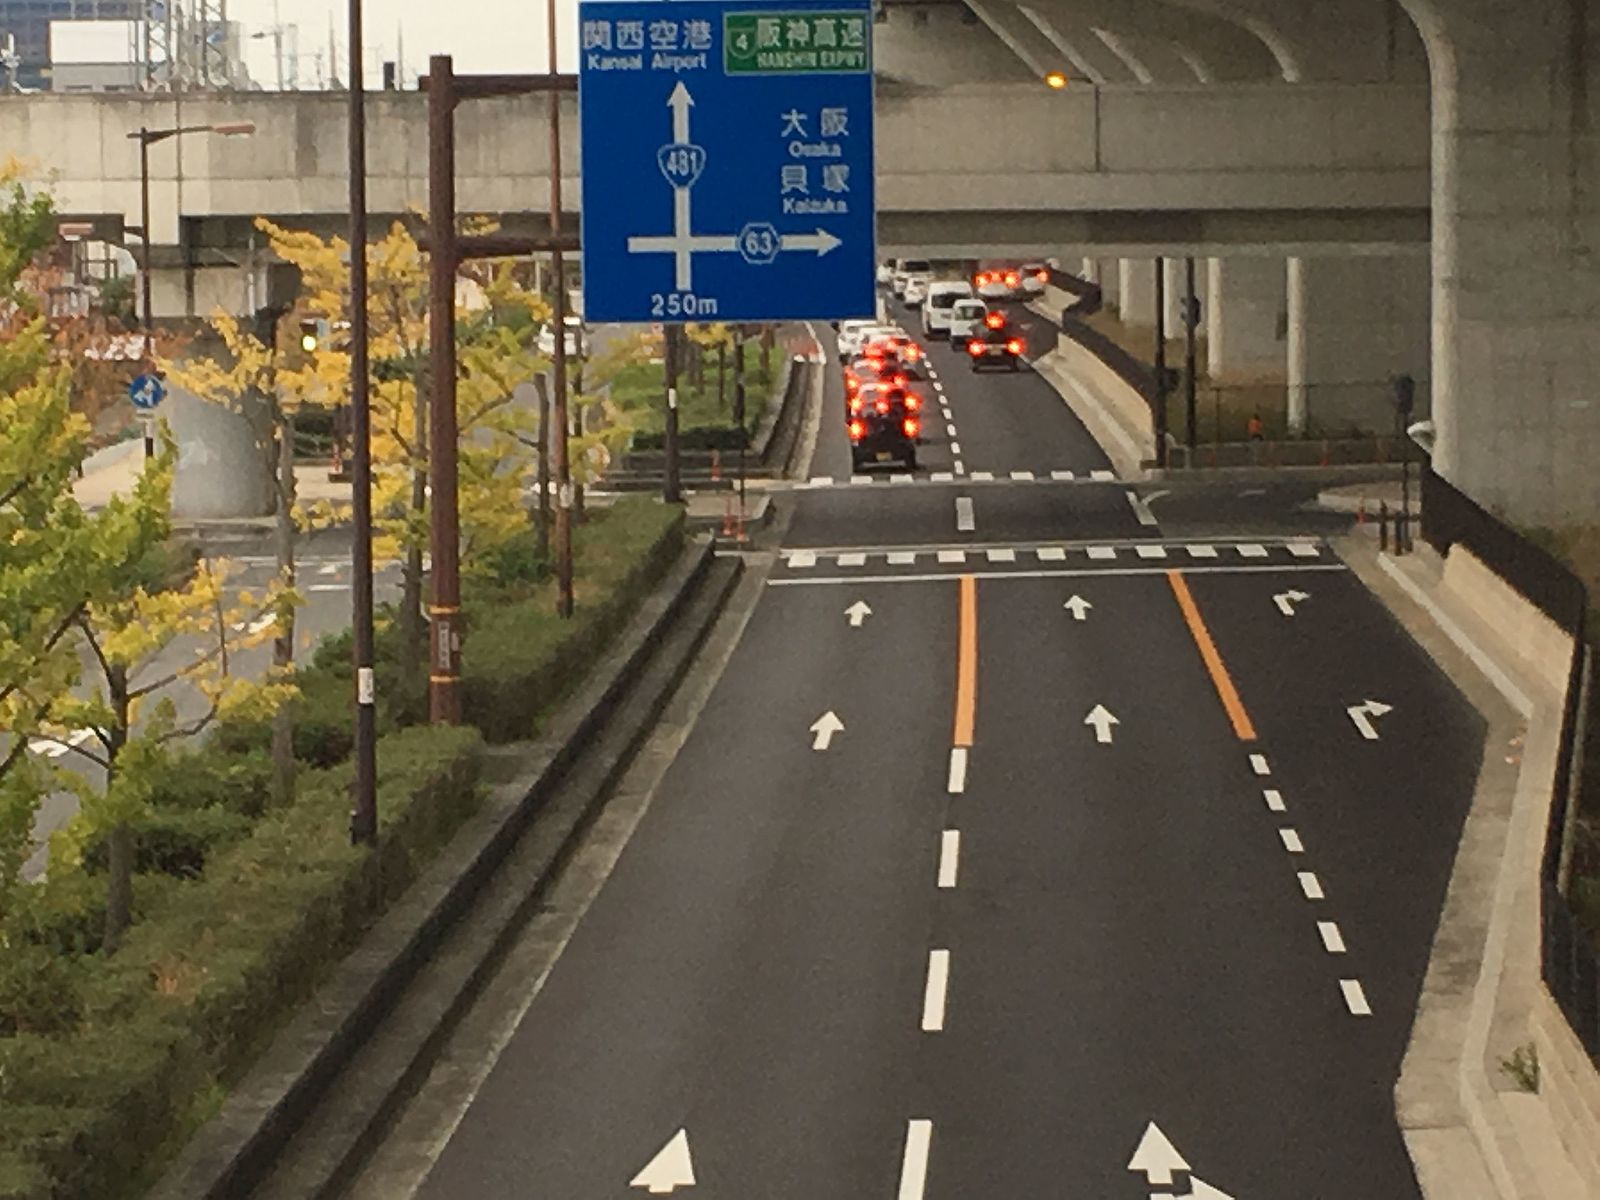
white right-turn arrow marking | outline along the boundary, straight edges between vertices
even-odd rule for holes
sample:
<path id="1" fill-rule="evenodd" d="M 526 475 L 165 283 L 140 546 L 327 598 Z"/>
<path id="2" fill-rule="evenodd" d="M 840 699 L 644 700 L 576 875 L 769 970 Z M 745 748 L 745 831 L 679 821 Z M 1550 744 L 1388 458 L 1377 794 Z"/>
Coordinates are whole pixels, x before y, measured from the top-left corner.
<path id="1" fill-rule="evenodd" d="M 1150 1184 L 1171 1184 L 1174 1171 L 1189 1171 L 1189 1164 L 1153 1120 L 1148 1126 L 1127 1166 L 1128 1171 L 1145 1173 Z"/>
<path id="2" fill-rule="evenodd" d="M 1287 617 L 1294 617 L 1296 613 L 1296 605 L 1309 599 L 1309 594 L 1298 590 L 1292 590 L 1287 592 L 1274 595 L 1273 599 L 1280 612 Z"/>
<path id="3" fill-rule="evenodd" d="M 1086 620 L 1087 614 L 1093 605 L 1079 595 L 1074 595 L 1062 605 L 1066 609 L 1071 611 L 1075 620 L 1081 622 Z"/>
<path id="4" fill-rule="evenodd" d="M 670 1194 L 680 1187 L 691 1187 L 696 1183 L 686 1129 L 681 1129 L 632 1180 L 629 1187 L 644 1189 L 653 1194 Z"/>
<path id="5" fill-rule="evenodd" d="M 1382 702 L 1370 699 L 1361 704 L 1347 707 L 1348 715 L 1362 737 L 1367 740 L 1379 740 L 1380 736 L 1373 719 L 1393 711 L 1392 707 Z"/>
<path id="6" fill-rule="evenodd" d="M 821 717 L 809 728 L 814 735 L 813 750 L 824 751 L 828 749 L 835 734 L 843 731 L 845 726 L 838 716 L 830 710 Z"/>
<path id="7" fill-rule="evenodd" d="M 1095 727 L 1096 741 L 1101 744 L 1110 744 L 1113 740 L 1112 728 L 1121 722 L 1103 705 L 1098 705 L 1085 717 L 1084 724 Z"/>

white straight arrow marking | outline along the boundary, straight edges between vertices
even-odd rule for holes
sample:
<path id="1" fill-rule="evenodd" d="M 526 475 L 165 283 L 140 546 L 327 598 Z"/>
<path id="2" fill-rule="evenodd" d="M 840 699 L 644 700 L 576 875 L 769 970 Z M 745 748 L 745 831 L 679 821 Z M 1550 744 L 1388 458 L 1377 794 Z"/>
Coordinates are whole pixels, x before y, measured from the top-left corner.
<path id="1" fill-rule="evenodd" d="M 844 611 L 852 628 L 860 628 L 868 616 L 872 615 L 873 610 L 864 601 L 858 601 Z"/>
<path id="2" fill-rule="evenodd" d="M 1085 621 L 1089 610 L 1094 606 L 1080 596 L 1075 594 L 1064 603 L 1063 607 L 1071 612 L 1075 620 L 1080 622 Z"/>
<path id="3" fill-rule="evenodd" d="M 1172 1183 L 1173 1171 L 1189 1171 L 1189 1164 L 1152 1120 L 1148 1126 L 1127 1166 L 1128 1171 L 1145 1173 L 1151 1185 L 1166 1185 Z"/>
<path id="4" fill-rule="evenodd" d="M 686 1129 L 681 1129 L 632 1180 L 629 1187 L 644 1189 L 653 1194 L 670 1194 L 680 1187 L 691 1187 L 696 1183 Z"/>
<path id="5" fill-rule="evenodd" d="M 813 749 L 819 751 L 827 751 L 835 734 L 843 731 L 845 726 L 835 713 L 830 710 L 821 717 L 809 728 L 814 735 Z"/>
<path id="6" fill-rule="evenodd" d="M 1296 613 L 1296 605 L 1309 599 L 1309 594 L 1298 590 L 1292 590 L 1287 592 L 1276 594 L 1273 599 L 1280 612 L 1286 617 L 1294 617 Z"/>
<path id="7" fill-rule="evenodd" d="M 1361 704 L 1347 707 L 1347 714 L 1363 738 L 1367 740 L 1379 740 L 1379 733 L 1372 718 L 1384 715 L 1392 711 L 1392 706 L 1370 699 Z"/>
<path id="8" fill-rule="evenodd" d="M 1086 717 L 1083 723 L 1095 727 L 1097 744 L 1110 744 L 1113 740 L 1112 728 L 1121 722 L 1103 705 L 1097 705 Z"/>

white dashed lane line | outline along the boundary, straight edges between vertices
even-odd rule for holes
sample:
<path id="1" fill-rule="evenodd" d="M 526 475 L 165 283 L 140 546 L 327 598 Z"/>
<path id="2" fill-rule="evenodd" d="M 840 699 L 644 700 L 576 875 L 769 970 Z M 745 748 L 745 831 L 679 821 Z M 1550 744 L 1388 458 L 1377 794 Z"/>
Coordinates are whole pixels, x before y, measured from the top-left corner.
<path id="1" fill-rule="evenodd" d="M 950 829 L 942 832 L 941 849 L 938 871 L 938 888 L 946 890 L 956 888 L 958 878 L 961 835 L 958 830 Z"/>
<path id="2" fill-rule="evenodd" d="M 897 1200 L 922 1200 L 925 1195 L 933 1125 L 929 1119 L 914 1119 L 908 1122 Z"/>
<path id="3" fill-rule="evenodd" d="M 1347 948 L 1340 929 L 1336 922 L 1329 921 L 1321 921 L 1317 923 L 1320 937 L 1327 952 L 1331 954 L 1346 954 Z"/>
<path id="4" fill-rule="evenodd" d="M 1304 895 L 1308 900 L 1321 900 L 1325 898 L 1325 894 L 1318 876 L 1313 872 L 1297 872 L 1297 878 Z"/>
<path id="5" fill-rule="evenodd" d="M 929 952 L 921 1025 L 923 1032 L 940 1032 L 944 1030 L 950 971 L 950 951 L 946 949 L 936 949 Z"/>
<path id="6" fill-rule="evenodd" d="M 1355 979 L 1342 979 L 1339 984 L 1347 1007 L 1350 1013 L 1355 1016 L 1372 1016 L 1372 1010 L 1360 981 Z"/>
<path id="7" fill-rule="evenodd" d="M 1282 812 L 1286 810 L 1286 806 L 1280 791 L 1273 789 L 1264 789 L 1263 794 L 1267 807 L 1273 812 Z"/>
<path id="8" fill-rule="evenodd" d="M 1304 845 L 1297 831 L 1292 828 L 1281 828 L 1278 833 L 1285 849 L 1290 853 L 1299 854 L 1304 852 Z"/>

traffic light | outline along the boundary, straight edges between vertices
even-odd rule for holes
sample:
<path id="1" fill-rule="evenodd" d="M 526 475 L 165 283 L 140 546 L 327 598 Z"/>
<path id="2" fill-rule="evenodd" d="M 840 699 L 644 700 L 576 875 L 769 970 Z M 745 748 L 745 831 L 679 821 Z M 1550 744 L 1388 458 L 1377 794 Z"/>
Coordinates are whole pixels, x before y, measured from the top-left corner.
<path id="1" fill-rule="evenodd" d="M 326 340 L 329 330 L 329 323 L 326 319 L 304 318 L 299 321 L 299 344 L 302 351 L 308 355 L 315 353 Z"/>

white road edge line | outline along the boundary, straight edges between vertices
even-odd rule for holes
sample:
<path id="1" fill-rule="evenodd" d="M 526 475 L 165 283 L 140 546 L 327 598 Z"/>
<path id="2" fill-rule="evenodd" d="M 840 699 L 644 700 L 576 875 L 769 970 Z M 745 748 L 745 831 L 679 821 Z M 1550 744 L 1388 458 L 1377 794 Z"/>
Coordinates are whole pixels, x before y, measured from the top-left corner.
<path id="1" fill-rule="evenodd" d="M 948 790 L 951 794 L 964 794 L 966 781 L 968 761 L 968 749 L 964 747 L 953 747 L 950 756 L 947 784 Z"/>
<path id="2" fill-rule="evenodd" d="M 1297 879 L 1306 898 L 1310 900 L 1322 900 L 1325 895 L 1320 881 L 1314 872 L 1297 872 Z"/>
<path id="3" fill-rule="evenodd" d="M 958 532 L 975 532 L 975 516 L 972 498 L 963 496 L 955 498 L 956 528 Z"/>
<path id="4" fill-rule="evenodd" d="M 959 830 L 949 829 L 942 832 L 940 860 L 938 870 L 938 887 L 943 890 L 956 888 L 958 879 L 961 834 Z"/>
<path id="5" fill-rule="evenodd" d="M 1157 525 L 1158 521 L 1146 502 L 1135 491 L 1130 490 L 1124 493 L 1140 526 L 1153 527 Z"/>
<path id="6" fill-rule="evenodd" d="M 1346 1005 L 1351 1014 L 1355 1016 L 1372 1016 L 1372 1010 L 1359 980 L 1351 979 L 1341 979 L 1340 985 Z"/>
<path id="7" fill-rule="evenodd" d="M 950 951 L 946 949 L 936 949 L 929 952 L 929 956 L 921 1026 L 923 1032 L 941 1032 L 944 1028 L 950 965 Z"/>
<path id="8" fill-rule="evenodd" d="M 1347 948 L 1341 932 L 1337 923 L 1329 921 L 1319 921 L 1318 930 L 1325 948 L 1330 954 L 1341 954 L 1346 953 Z"/>
<path id="9" fill-rule="evenodd" d="M 933 1127 L 931 1120 L 913 1119 L 908 1124 L 897 1200 L 923 1200 L 926 1189 L 927 1173 Z"/>

